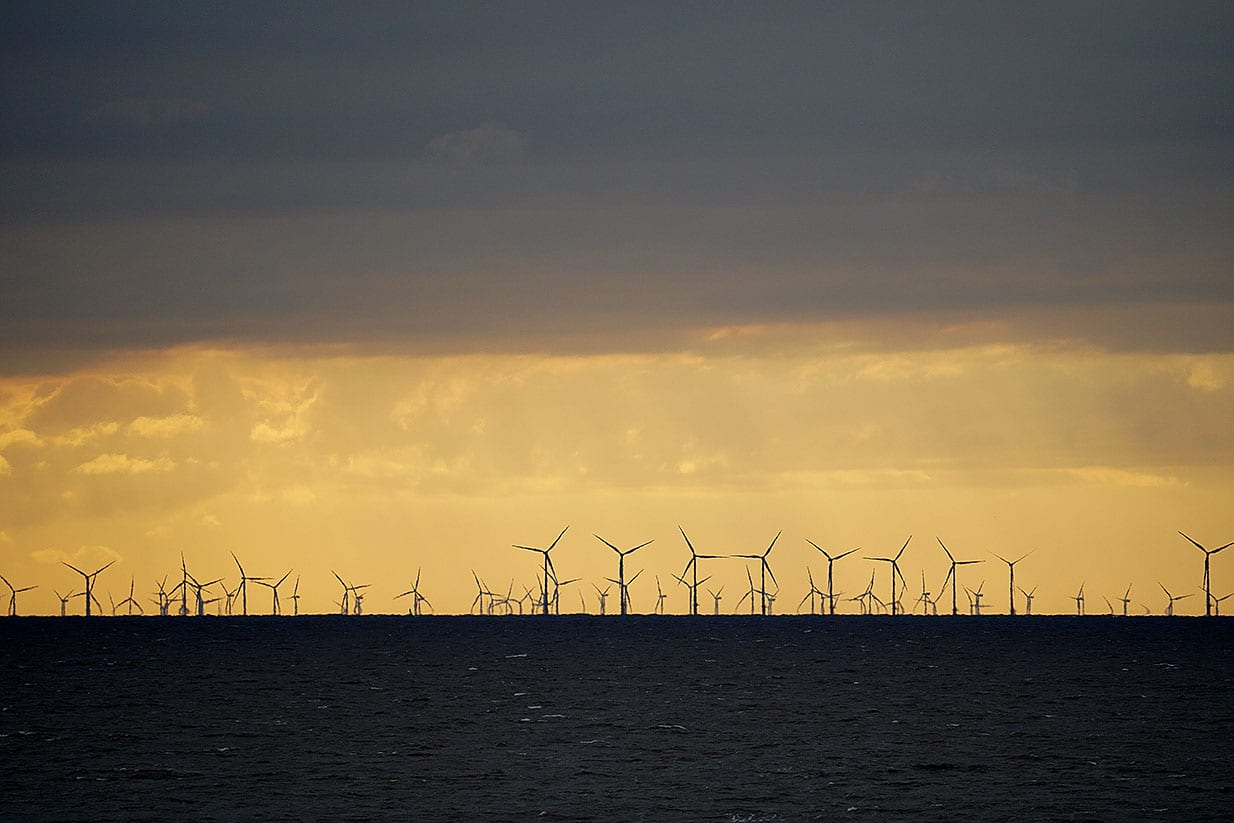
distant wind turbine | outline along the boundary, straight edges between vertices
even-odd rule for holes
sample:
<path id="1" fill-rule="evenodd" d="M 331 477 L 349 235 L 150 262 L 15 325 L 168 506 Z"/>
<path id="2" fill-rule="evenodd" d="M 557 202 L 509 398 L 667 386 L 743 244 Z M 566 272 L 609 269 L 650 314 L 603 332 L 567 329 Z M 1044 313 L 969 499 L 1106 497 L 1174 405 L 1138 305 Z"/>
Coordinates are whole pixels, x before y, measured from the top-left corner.
<path id="1" fill-rule="evenodd" d="M 1212 598 L 1210 580 L 1210 560 L 1212 556 L 1232 546 L 1234 542 L 1228 543 L 1214 549 L 1209 549 L 1179 530 L 1180 535 L 1204 553 L 1203 582 L 1203 588 L 1205 596 L 1205 616 L 1211 616 L 1211 602 Z"/>
<path id="2" fill-rule="evenodd" d="M 1008 565 L 1009 569 L 1009 612 L 1010 616 L 1015 616 L 1014 599 L 1014 592 L 1015 588 L 1014 579 L 1014 566 L 1034 552 L 1030 551 L 1014 560 L 1009 560 L 995 552 L 990 553 Z"/>
<path id="3" fill-rule="evenodd" d="M 1032 603 L 1037 587 L 1034 587 L 1031 591 L 1027 591 L 1022 587 L 1018 587 L 1025 599 L 1026 599 L 1025 608 L 1025 615 L 1032 615 Z"/>
<path id="4" fill-rule="evenodd" d="M 128 604 L 128 615 L 131 616 L 133 607 L 136 606 L 139 612 L 144 615 L 144 609 L 134 598 L 134 593 L 135 581 L 131 576 L 130 589 L 128 597 L 118 603 L 116 607 L 122 607 Z"/>
<path id="5" fill-rule="evenodd" d="M 62 561 L 64 565 L 83 576 L 84 582 L 85 614 L 87 617 L 91 616 L 91 602 L 97 604 L 101 611 L 101 604 L 93 594 L 93 589 L 94 583 L 98 575 L 117 561 L 113 560 L 91 573 L 87 573 L 66 562 Z"/>
<path id="6" fill-rule="evenodd" d="M 1119 599 L 1122 604 L 1122 616 L 1128 616 L 1128 606 L 1130 602 L 1129 593 L 1133 584 L 1129 584 L 1123 596 Z"/>
<path id="7" fill-rule="evenodd" d="M 903 576 L 898 566 L 898 561 L 903 554 L 911 540 L 911 534 L 897 554 L 893 557 L 867 557 L 866 559 L 878 562 L 886 562 L 890 564 L 891 572 L 891 615 L 897 615 L 899 603 L 896 594 L 896 581 L 898 577 L 902 583 L 906 586 Z"/>
<path id="8" fill-rule="evenodd" d="M 952 616 L 959 615 L 957 604 L 957 589 L 958 585 L 957 566 L 975 564 L 985 562 L 981 560 L 971 560 L 957 561 L 942 541 L 936 537 L 936 539 L 948 557 L 950 562 L 950 567 L 939 595 L 947 588 L 949 582 L 952 588 Z"/>
<path id="9" fill-rule="evenodd" d="M 811 540 L 807 539 L 807 542 L 818 551 L 824 555 L 828 562 L 827 581 L 827 598 L 829 606 L 829 614 L 834 616 L 835 612 L 835 596 L 833 592 L 833 564 L 837 561 L 858 551 L 860 547 L 854 548 L 839 554 L 834 557 Z"/>
<path id="10" fill-rule="evenodd" d="M 555 572 L 551 559 L 550 554 L 570 526 L 566 526 L 546 549 L 515 544 L 514 548 L 543 554 L 543 579 L 542 602 L 542 615 L 550 614 L 549 582 L 551 570 L 555 578 Z"/>
<path id="11" fill-rule="evenodd" d="M 689 614 L 696 617 L 699 613 L 698 598 L 698 590 L 701 584 L 698 578 L 698 561 L 702 559 L 723 559 L 724 555 L 710 555 L 698 554 L 683 528 L 679 525 L 679 529 L 691 554 L 691 558 L 680 577 L 674 575 L 682 584 L 687 586 L 690 592 L 690 603 Z M 683 578 L 692 571 L 693 584 L 686 583 Z"/>
<path id="12" fill-rule="evenodd" d="M 1084 587 L 1085 585 L 1083 581 L 1077 593 L 1073 598 L 1076 601 L 1077 615 L 1081 616 L 1085 614 L 1085 606 Z"/>
<path id="13" fill-rule="evenodd" d="M 1191 595 L 1190 593 L 1176 596 L 1171 594 L 1171 592 L 1158 582 L 1158 584 L 1167 596 L 1168 600 L 1165 616 L 1174 616 L 1174 603 Z"/>
<path id="14" fill-rule="evenodd" d="M 267 578 L 256 578 L 247 576 L 243 567 L 234 552 L 230 553 L 240 572 L 240 582 L 238 588 L 238 592 L 241 598 L 242 608 L 242 615 L 247 617 L 247 583 L 251 581 L 254 582 L 263 582 Z"/>
<path id="15" fill-rule="evenodd" d="M 598 535 L 593 535 L 617 554 L 619 558 L 619 571 L 617 583 L 620 591 L 620 614 L 625 616 L 628 612 L 628 600 L 624 572 L 624 561 L 625 557 L 652 543 L 654 539 L 645 542 L 628 549 L 623 550 Z M 601 606 L 601 614 L 605 613 L 602 601 Z"/>
<path id="16" fill-rule="evenodd" d="M 61 595 L 57 590 L 53 590 L 60 602 L 60 616 L 65 617 L 67 613 L 67 604 L 68 600 L 76 596 L 77 596 L 70 588 L 70 592 L 66 595 Z"/>
<path id="17" fill-rule="evenodd" d="M 770 574 L 773 583 L 778 587 L 778 582 L 772 572 L 769 564 L 768 557 L 782 533 L 782 531 L 776 534 L 767 548 L 760 554 L 735 554 L 730 557 L 758 560 L 760 564 L 761 575 L 760 590 L 761 613 L 767 616 L 769 607 L 767 588 L 767 578 Z"/>
<path id="18" fill-rule="evenodd" d="M 714 603 L 714 610 L 713 614 L 717 617 L 720 613 L 720 603 L 724 586 L 722 585 L 718 591 L 713 591 L 708 588 L 708 593 L 713 597 Z"/>
<path id="19" fill-rule="evenodd" d="M 0 575 L 0 578 L 10 590 L 10 595 L 8 609 L 8 616 L 13 617 L 17 617 L 16 596 L 17 594 L 35 589 L 37 585 L 18 588 L 14 588 L 7 579 Z"/>

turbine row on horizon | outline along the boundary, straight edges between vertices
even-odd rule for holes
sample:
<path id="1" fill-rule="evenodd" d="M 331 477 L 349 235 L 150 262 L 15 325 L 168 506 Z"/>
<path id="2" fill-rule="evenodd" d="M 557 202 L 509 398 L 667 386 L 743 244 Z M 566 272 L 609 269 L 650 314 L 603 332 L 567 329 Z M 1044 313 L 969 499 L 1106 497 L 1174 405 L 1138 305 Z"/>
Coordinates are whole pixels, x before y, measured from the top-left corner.
<path id="1" fill-rule="evenodd" d="M 935 538 L 950 564 L 936 598 L 930 592 L 922 569 L 920 594 L 907 610 L 903 601 L 909 586 L 899 564 L 912 539 L 911 534 L 894 555 L 862 557 L 876 565 L 863 592 L 850 597 L 834 590 L 834 564 L 860 551 L 860 547 L 833 553 L 806 537 L 806 542 L 827 561 L 826 590 L 817 587 L 811 566 L 806 566 L 808 589 L 797 605 L 798 614 L 808 601 L 810 614 L 837 615 L 837 602 L 851 602 L 861 615 L 938 614 L 938 603 L 950 587 L 950 615 L 962 615 L 958 593 L 963 588 L 968 602 L 967 615 L 982 615 L 984 579 L 974 589 L 959 583 L 959 568 L 986 562 L 982 559 L 958 559 L 940 538 Z M 271 589 L 271 615 L 282 615 L 279 590 L 295 570 L 288 570 L 278 579 L 248 575 L 235 553 L 229 551 L 240 576 L 231 589 L 222 576 L 202 583 L 190 572 L 182 554 L 180 582 L 167 590 L 167 577 L 154 581 L 159 589 L 151 595 L 159 616 L 207 616 L 207 607 L 215 603 L 218 616 L 248 616 L 248 584 L 256 584 Z M 700 576 L 701 561 L 745 560 L 757 562 L 757 579 L 748 562 L 745 566 L 748 588 L 736 604 L 735 614 L 748 602 L 750 614 L 772 615 L 780 587 L 769 559 L 783 532 L 778 532 L 762 552 L 720 554 L 699 552 L 682 527 L 678 527 L 690 557 L 680 573 L 670 572 L 672 579 L 688 591 L 688 615 L 700 615 L 700 592 L 713 575 Z M 536 591 L 527 586 L 519 597 L 514 596 L 515 580 L 503 595 L 489 589 L 475 570 L 470 571 L 478 591 L 467 612 L 471 614 L 560 614 L 562 589 L 582 578 L 559 579 L 551 554 L 569 529 L 567 525 L 546 548 L 512 543 L 513 548 L 542 555 Z M 85 617 L 105 612 L 94 591 L 98 576 L 114 564 L 114 560 L 89 573 L 65 561 L 63 565 L 82 577 L 82 592 L 54 590 L 60 604 L 60 617 L 68 616 L 68 601 L 82 597 Z M 592 536 L 618 556 L 617 576 L 603 579 L 618 588 L 620 615 L 632 613 L 630 587 L 645 570 L 640 569 L 627 581 L 625 558 L 652 544 L 654 539 L 623 549 L 599 535 Z M 1220 605 L 1234 593 L 1215 598 L 1211 590 L 1211 559 L 1234 543 L 1209 549 L 1180 530 L 1179 534 L 1204 554 L 1202 588 L 1205 599 L 1205 616 L 1220 616 Z M 1030 590 L 1015 584 L 1016 565 L 1031 555 L 1033 550 L 1013 559 L 989 552 L 1008 567 L 1008 615 L 1016 616 L 1016 591 L 1024 598 L 1024 614 L 1031 615 L 1037 585 Z M 369 583 L 353 584 L 335 571 L 330 572 L 343 588 L 336 605 L 341 615 L 361 615 Z M 420 591 L 421 575 L 419 568 L 410 588 L 392 599 L 412 598 L 408 614 L 417 616 L 433 610 L 432 602 Z M 146 614 L 135 594 L 135 578 L 131 578 L 128 596 L 118 602 L 111 598 L 111 614 Z M 17 595 L 35 589 L 37 585 L 16 587 L 0 575 L 9 592 L 7 616 L 18 616 Z M 887 564 L 890 599 L 884 600 L 875 594 L 878 564 Z M 1173 617 L 1175 604 L 1193 593 L 1175 594 L 1157 581 L 1167 599 L 1163 614 Z M 600 614 L 606 614 L 611 585 L 602 589 L 593 582 Z M 663 614 L 667 595 L 656 575 L 656 599 L 652 613 Z M 1085 582 L 1073 597 L 1077 616 L 1086 614 Z M 296 575 L 291 596 L 294 616 L 299 615 L 300 575 Z M 724 588 L 706 590 L 713 600 L 712 614 L 719 614 Z M 1131 583 L 1119 598 L 1122 616 L 1129 616 Z M 1103 596 L 1110 615 L 1117 613 L 1113 601 Z M 580 591 L 581 611 L 588 613 L 586 600 Z M 1146 615 L 1152 611 L 1141 603 Z"/>

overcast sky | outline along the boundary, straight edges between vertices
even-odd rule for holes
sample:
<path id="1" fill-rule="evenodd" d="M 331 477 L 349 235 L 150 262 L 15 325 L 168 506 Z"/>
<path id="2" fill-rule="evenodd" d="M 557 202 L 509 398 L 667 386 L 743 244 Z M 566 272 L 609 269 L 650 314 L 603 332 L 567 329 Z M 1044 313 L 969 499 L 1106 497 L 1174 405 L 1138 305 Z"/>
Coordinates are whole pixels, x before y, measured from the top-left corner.
<path id="1" fill-rule="evenodd" d="M 30 347 L 152 347 L 195 341 L 373 342 L 417 349 L 595 348 L 594 335 L 612 335 L 622 349 L 684 326 L 833 319 L 946 310 L 988 315 L 1021 308 L 1230 303 L 1234 298 L 1234 48 L 1234 8 L 1227 3 L 883 4 L 438 4 L 178 5 L 10 3 L 0 13 L 0 253 L 0 340 L 9 369 Z M 1184 349 L 1227 348 L 1232 333 L 1179 324 L 1164 345 Z"/>

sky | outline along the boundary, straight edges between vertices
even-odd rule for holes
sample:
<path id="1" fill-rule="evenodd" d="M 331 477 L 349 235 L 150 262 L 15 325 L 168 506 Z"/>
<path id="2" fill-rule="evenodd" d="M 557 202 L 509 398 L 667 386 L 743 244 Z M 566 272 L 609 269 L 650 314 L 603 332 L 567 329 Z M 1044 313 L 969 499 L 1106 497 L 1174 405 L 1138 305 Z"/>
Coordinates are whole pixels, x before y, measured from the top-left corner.
<path id="1" fill-rule="evenodd" d="M 1202 613 L 1202 556 L 1178 531 L 1212 548 L 1234 540 L 1234 9 L 1228 3 L 890 3 L 316 3 L 294 4 L 5 3 L 0 20 L 0 569 L 17 588 L 22 613 L 59 613 L 59 593 L 81 584 L 61 563 L 108 568 L 96 590 L 105 603 L 179 577 L 181 555 L 199 580 L 236 576 L 233 551 L 253 576 L 299 576 L 303 611 L 335 610 L 334 570 L 367 589 L 366 611 L 401 611 L 415 573 L 437 612 L 467 612 L 477 573 L 492 590 L 534 588 L 539 559 L 510 545 L 544 546 L 569 525 L 553 557 L 564 580 L 562 610 L 591 609 L 617 559 L 594 535 L 624 547 L 655 540 L 631 559 L 634 610 L 652 609 L 658 576 L 669 612 L 686 610 L 684 529 L 702 553 L 754 553 L 772 542 L 779 612 L 792 611 L 827 565 L 808 539 L 833 552 L 862 547 L 835 567 L 837 590 L 890 589 L 884 566 L 865 559 L 900 549 L 912 603 L 925 584 L 936 595 L 948 567 L 938 539 L 965 559 L 961 583 L 983 590 L 988 611 L 1007 611 L 1006 558 L 1032 553 L 1016 571 L 1039 612 L 1073 613 L 1081 584 L 1092 614 L 1131 588 L 1132 612 L 1164 610 L 1162 585 L 1179 595 L 1178 613 Z M 707 564 L 727 612 L 748 589 L 742 560 Z M 1212 558 L 1214 595 L 1234 592 L 1234 551 Z"/>

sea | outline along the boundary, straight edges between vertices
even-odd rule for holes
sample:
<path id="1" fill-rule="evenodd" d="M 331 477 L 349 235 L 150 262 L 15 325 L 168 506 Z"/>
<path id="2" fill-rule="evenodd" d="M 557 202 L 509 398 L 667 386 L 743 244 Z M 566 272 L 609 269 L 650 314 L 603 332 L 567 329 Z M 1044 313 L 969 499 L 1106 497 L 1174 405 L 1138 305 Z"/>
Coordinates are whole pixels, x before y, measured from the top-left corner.
<path id="1" fill-rule="evenodd" d="M 0 618 L 0 821 L 504 820 L 729 821 L 858 820 L 1232 820 L 1234 811 L 1234 620 L 1189 618 L 1039 617 L 337 616 L 225 618 Z"/>

